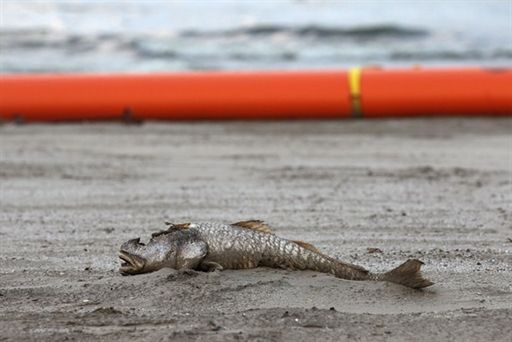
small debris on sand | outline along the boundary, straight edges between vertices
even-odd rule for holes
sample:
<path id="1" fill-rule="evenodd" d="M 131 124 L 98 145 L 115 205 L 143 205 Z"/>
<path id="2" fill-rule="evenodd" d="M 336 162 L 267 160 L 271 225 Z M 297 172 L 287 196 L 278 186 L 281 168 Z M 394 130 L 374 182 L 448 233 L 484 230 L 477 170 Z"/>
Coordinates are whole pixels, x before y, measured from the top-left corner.
<path id="1" fill-rule="evenodd" d="M 383 252 L 380 248 L 370 247 L 366 249 L 369 254 L 378 253 L 383 253 Z"/>
<path id="2" fill-rule="evenodd" d="M 121 311 L 116 309 L 113 307 L 101 307 L 91 311 L 94 313 L 99 313 L 112 315 L 110 314 L 122 314 L 122 312 Z"/>

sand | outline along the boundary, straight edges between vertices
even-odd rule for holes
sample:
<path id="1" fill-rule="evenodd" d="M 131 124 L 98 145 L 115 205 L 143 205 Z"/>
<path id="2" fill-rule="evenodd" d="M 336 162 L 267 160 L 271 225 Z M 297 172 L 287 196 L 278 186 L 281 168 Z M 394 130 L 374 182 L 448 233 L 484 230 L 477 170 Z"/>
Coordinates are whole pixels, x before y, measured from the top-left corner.
<path id="1" fill-rule="evenodd" d="M 65 339 L 219 341 L 404 340 L 511 341 L 512 333 L 512 119 L 423 119 L 415 120 L 183 123 L 128 125 L 118 124 L 0 125 L 0 340 L 61 340 Z M 118 273 L 117 251 L 122 241 L 139 236 L 146 241 L 151 232 L 164 228 L 163 221 L 182 222 L 208 220 L 231 222 L 252 218 L 266 220 L 280 236 L 309 241 L 329 254 L 378 272 L 393 268 L 410 257 L 425 261 L 424 274 L 437 284 L 421 292 L 388 283 L 345 281 L 320 273 L 265 269 L 191 274 L 169 270 L 125 278 Z"/>

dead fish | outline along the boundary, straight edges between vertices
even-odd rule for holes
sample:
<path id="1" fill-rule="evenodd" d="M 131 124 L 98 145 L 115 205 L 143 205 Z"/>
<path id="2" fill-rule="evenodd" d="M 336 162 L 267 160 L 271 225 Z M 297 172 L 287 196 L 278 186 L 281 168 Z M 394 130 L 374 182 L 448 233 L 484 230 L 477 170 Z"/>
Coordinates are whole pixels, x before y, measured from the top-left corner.
<path id="1" fill-rule="evenodd" d="M 266 224 L 258 220 L 253 220 L 227 224 L 206 222 L 198 223 L 169 224 L 169 229 L 153 234 L 151 240 L 146 244 L 140 243 L 140 238 L 129 240 L 120 247 L 119 256 L 122 261 L 120 273 L 124 275 L 131 275 L 152 272 L 166 267 L 176 269 L 191 269 L 205 271 L 228 269 L 247 269 L 261 266 L 294 270 L 310 270 L 332 274 L 339 278 L 350 280 L 385 281 L 399 284 L 416 289 L 427 287 L 434 283 L 421 276 L 420 268 L 423 263 L 415 259 L 410 259 L 393 270 L 383 273 L 372 273 L 362 267 L 341 261 L 324 254 L 311 244 L 301 241 L 288 240 L 273 234 Z"/>

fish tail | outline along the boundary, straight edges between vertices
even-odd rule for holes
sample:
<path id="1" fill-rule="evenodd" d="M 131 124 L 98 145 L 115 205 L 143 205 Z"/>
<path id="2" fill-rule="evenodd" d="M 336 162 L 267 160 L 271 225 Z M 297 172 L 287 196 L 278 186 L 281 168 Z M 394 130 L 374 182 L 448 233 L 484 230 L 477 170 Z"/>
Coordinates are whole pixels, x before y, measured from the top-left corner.
<path id="1" fill-rule="evenodd" d="M 411 288 L 418 289 L 430 286 L 434 284 L 434 283 L 427 279 L 423 278 L 420 269 L 424 263 L 416 259 L 409 259 L 404 263 L 388 272 L 380 274 L 375 275 L 374 280 L 386 281 L 406 286 Z"/>

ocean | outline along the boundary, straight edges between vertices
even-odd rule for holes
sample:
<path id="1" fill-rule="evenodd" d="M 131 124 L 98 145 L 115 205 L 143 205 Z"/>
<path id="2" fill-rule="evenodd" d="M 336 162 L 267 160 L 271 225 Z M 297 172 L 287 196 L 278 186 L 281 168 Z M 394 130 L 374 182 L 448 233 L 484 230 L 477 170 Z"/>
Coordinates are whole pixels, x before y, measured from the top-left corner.
<path id="1" fill-rule="evenodd" d="M 430 66 L 479 65 L 501 67 L 512 67 L 512 0 L 436 1 L 407 0 L 385 1 L 322 1 L 276 0 L 204 1 L 200 0 L 150 1 L 26 1 L 0 0 L 0 73 L 123 72 L 150 72 L 196 70 L 235 70 L 344 68 L 352 66 L 406 66 L 419 65 Z"/>

